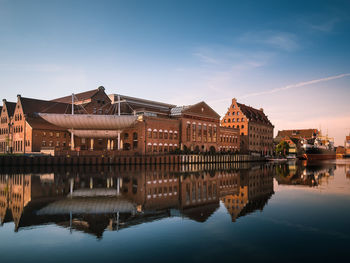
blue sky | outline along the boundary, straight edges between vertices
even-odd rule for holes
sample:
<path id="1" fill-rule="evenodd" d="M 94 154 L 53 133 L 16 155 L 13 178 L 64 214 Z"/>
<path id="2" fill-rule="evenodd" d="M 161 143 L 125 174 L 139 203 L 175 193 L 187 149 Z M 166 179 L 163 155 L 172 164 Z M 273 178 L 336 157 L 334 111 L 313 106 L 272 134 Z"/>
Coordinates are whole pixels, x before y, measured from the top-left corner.
<path id="1" fill-rule="evenodd" d="M 167 1 L 86 1 L 32 1 L 0 0 L 0 88 L 2 97 L 15 102 L 17 93 L 29 97 L 49 99 L 87 90 L 103 85 L 108 93 L 118 93 L 178 104 L 190 104 L 204 100 L 220 114 L 224 114 L 232 98 L 236 97 L 241 102 L 264 110 L 274 124 L 276 131 L 281 129 L 321 127 L 324 132 L 335 138 L 337 144 L 343 144 L 344 136 L 350 132 L 350 1 Z"/>

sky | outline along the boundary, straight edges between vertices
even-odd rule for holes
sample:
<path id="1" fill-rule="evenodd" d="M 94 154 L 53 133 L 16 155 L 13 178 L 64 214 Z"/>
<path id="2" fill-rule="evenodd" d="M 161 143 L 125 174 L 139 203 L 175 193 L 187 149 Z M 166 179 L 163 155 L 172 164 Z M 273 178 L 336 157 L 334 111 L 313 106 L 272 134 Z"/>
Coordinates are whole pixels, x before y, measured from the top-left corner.
<path id="1" fill-rule="evenodd" d="M 323 133 L 335 138 L 336 145 L 343 145 L 345 137 L 350 131 L 350 1 L 283 1 L 214 1 L 201 0 L 191 1 L 157 0 L 71 1 L 0 0 L 0 95 L 10 101 L 16 101 L 16 95 L 42 99 L 51 99 L 104 86 L 108 94 L 117 93 L 180 105 L 186 105 L 204 101 L 223 117 L 234 97 L 241 103 L 263 109 L 275 127 L 275 132 L 285 129 L 320 128 Z"/>

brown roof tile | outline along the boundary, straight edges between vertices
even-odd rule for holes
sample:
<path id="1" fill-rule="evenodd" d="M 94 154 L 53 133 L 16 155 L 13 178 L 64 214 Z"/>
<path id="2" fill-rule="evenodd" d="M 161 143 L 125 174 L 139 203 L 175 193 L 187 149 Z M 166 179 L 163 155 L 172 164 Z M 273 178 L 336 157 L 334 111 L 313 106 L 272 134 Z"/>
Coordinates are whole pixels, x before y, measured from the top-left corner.
<path id="1" fill-rule="evenodd" d="M 291 138 L 311 138 L 318 134 L 318 130 L 316 129 L 300 129 L 296 130 L 284 130 L 278 131 L 277 137 L 281 137 L 282 138 L 287 136 Z"/>
<path id="2" fill-rule="evenodd" d="M 273 126 L 272 125 L 272 124 L 262 110 L 258 110 L 252 107 L 245 105 L 246 104 L 237 103 L 237 105 L 241 110 L 245 116 L 249 119 L 249 121 L 259 122 L 265 124 Z"/>
<path id="3" fill-rule="evenodd" d="M 74 94 L 74 100 L 82 101 L 88 99 L 89 99 L 95 95 L 100 89 L 99 87 L 98 89 L 96 89 L 80 93 Z M 68 96 L 58 98 L 51 101 L 66 103 L 70 103 L 71 105 L 72 100 L 72 96 L 70 95 Z"/>
<path id="4" fill-rule="evenodd" d="M 29 98 L 20 97 L 20 99 L 22 106 L 24 114 L 43 113 L 70 113 L 71 111 L 71 105 L 66 103 L 62 103 L 50 101 L 40 100 Z"/>

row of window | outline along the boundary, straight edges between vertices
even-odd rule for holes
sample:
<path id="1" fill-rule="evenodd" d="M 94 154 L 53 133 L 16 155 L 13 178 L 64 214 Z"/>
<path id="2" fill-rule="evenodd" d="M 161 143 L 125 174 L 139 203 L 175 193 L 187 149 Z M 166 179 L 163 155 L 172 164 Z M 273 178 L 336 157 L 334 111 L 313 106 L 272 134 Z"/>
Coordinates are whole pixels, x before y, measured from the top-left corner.
<path id="1" fill-rule="evenodd" d="M 238 111 L 236 112 L 228 112 L 227 115 L 229 116 L 233 115 L 232 116 L 236 115 L 239 116 L 240 114 L 240 112 Z"/>
<path id="2" fill-rule="evenodd" d="M 161 130 L 153 129 L 153 130 L 149 128 L 147 131 L 147 137 L 149 138 L 158 139 L 162 139 L 177 140 L 178 138 L 178 132 L 176 131 L 172 132 L 174 131 Z"/>
<path id="3" fill-rule="evenodd" d="M 268 132 L 272 132 L 272 129 L 271 128 L 265 129 L 252 126 L 250 126 L 250 130 L 255 131 L 266 133 Z"/>
<path id="4" fill-rule="evenodd" d="M 165 145 L 159 144 L 160 145 L 154 144 L 148 144 L 147 147 L 147 152 L 162 153 L 162 152 L 166 153 L 167 152 L 171 152 L 177 148 L 177 144 L 171 145 L 163 144 Z"/>
<path id="5" fill-rule="evenodd" d="M 198 123 L 198 125 L 195 123 L 187 123 L 186 130 L 186 137 L 187 141 L 191 141 L 191 136 L 193 142 L 216 142 L 217 140 L 217 128 L 215 124 L 214 126 L 203 124 Z"/>
<path id="6" fill-rule="evenodd" d="M 8 134 L 8 128 L 1 128 L 0 131 L 0 135 L 7 134 Z"/>
<path id="7" fill-rule="evenodd" d="M 51 147 L 55 147 L 53 146 L 60 147 L 62 144 L 62 147 L 66 147 L 66 143 L 65 141 L 61 142 L 60 141 L 56 141 L 56 143 L 52 142 L 54 141 L 50 141 L 47 143 L 46 141 L 42 141 L 42 147 L 47 147 L 45 146 Z"/>
<path id="8" fill-rule="evenodd" d="M 207 185 L 207 182 L 203 182 L 203 186 L 199 181 L 198 183 L 186 184 L 185 191 L 186 198 L 186 202 L 189 203 L 192 198 L 192 202 L 200 201 L 203 199 L 205 200 L 211 198 L 216 198 L 217 192 L 217 188 L 216 183 L 213 183 L 209 181 Z"/>
<path id="9" fill-rule="evenodd" d="M 234 128 L 241 129 L 239 128 L 244 129 L 245 126 L 243 125 L 239 126 L 241 125 L 234 126 L 236 125 L 228 125 L 224 127 Z"/>
<path id="10" fill-rule="evenodd" d="M 224 122 L 224 123 L 228 122 L 226 123 L 237 122 L 235 121 L 239 122 L 243 122 L 246 120 L 243 118 L 240 119 L 240 118 L 235 119 L 237 118 L 228 118 L 226 119 L 225 117 Z"/>
<path id="11" fill-rule="evenodd" d="M 225 142 L 234 143 L 238 143 L 238 137 L 235 137 L 235 138 L 231 136 L 225 136 L 221 137 L 220 135 L 220 142 Z"/>
<path id="12" fill-rule="evenodd" d="M 7 117 L 2 117 L 1 120 L 2 125 L 3 123 L 7 123 Z"/>
<path id="13" fill-rule="evenodd" d="M 250 134 L 249 136 L 252 138 L 256 138 L 260 139 L 258 138 L 265 140 L 272 139 L 272 137 L 271 136 L 267 136 L 256 134 Z"/>
<path id="14" fill-rule="evenodd" d="M 44 131 L 43 133 L 43 137 L 46 137 L 48 134 L 49 137 L 53 137 L 54 136 L 54 132 L 50 132 L 48 133 Z M 60 136 L 60 132 L 56 132 L 55 134 L 56 138 L 59 138 Z M 68 134 L 64 133 L 63 134 L 63 138 L 66 138 L 66 135 Z"/>
<path id="15" fill-rule="evenodd" d="M 148 196 L 155 195 L 172 193 L 177 194 L 177 186 L 172 186 L 166 187 L 160 187 L 148 188 L 148 191 L 147 189 Z"/>
<path id="16" fill-rule="evenodd" d="M 23 126 L 14 126 L 13 129 L 14 134 L 15 133 L 19 133 L 23 132 Z"/>
<path id="17" fill-rule="evenodd" d="M 16 114 L 15 117 L 15 121 L 23 120 L 22 119 L 22 114 Z"/>

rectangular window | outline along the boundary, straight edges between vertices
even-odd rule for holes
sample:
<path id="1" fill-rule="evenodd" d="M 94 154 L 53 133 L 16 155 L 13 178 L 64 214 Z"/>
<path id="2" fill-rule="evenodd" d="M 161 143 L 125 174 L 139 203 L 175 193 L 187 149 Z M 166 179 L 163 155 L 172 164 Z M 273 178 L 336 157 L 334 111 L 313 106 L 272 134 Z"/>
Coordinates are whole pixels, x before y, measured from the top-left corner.
<path id="1" fill-rule="evenodd" d="M 186 128 L 186 137 L 187 141 L 190 141 L 191 135 L 191 128 L 190 123 L 187 123 Z"/>
<path id="2" fill-rule="evenodd" d="M 147 133 L 148 133 L 148 138 L 152 138 L 152 131 L 149 130 Z"/>
<path id="3" fill-rule="evenodd" d="M 148 152 L 152 152 L 152 146 L 150 145 L 148 145 L 147 150 Z"/>
<path id="4" fill-rule="evenodd" d="M 176 131 L 174 134 L 174 139 L 178 139 L 178 133 Z"/>
<path id="5" fill-rule="evenodd" d="M 156 135 L 158 135 L 156 130 L 154 130 L 153 133 L 153 138 L 156 139 L 157 139 L 158 136 Z"/>
<path id="6" fill-rule="evenodd" d="M 169 139 L 172 140 L 173 138 L 173 133 L 171 131 L 169 134 Z"/>
<path id="7" fill-rule="evenodd" d="M 164 139 L 168 139 L 168 132 L 164 132 Z"/>
<path id="8" fill-rule="evenodd" d="M 206 142 L 207 142 L 207 127 L 205 124 L 203 127 L 203 141 Z"/>
<path id="9" fill-rule="evenodd" d="M 161 131 L 159 131 L 159 139 L 163 139 L 163 132 Z"/>
<path id="10" fill-rule="evenodd" d="M 192 124 L 192 141 L 196 141 L 196 124 Z"/>
<path id="11" fill-rule="evenodd" d="M 213 128 L 213 142 L 216 142 L 217 140 L 217 128 L 215 125 Z"/>
<path id="12" fill-rule="evenodd" d="M 208 138 L 208 142 L 212 142 L 212 126 L 209 126 L 208 130 L 209 134 Z"/>
<path id="13" fill-rule="evenodd" d="M 60 137 L 60 133 L 58 131 L 56 134 L 57 139 L 58 138 Z"/>
<path id="14" fill-rule="evenodd" d="M 202 125 L 200 124 L 198 124 L 198 141 L 201 142 L 202 138 Z"/>

